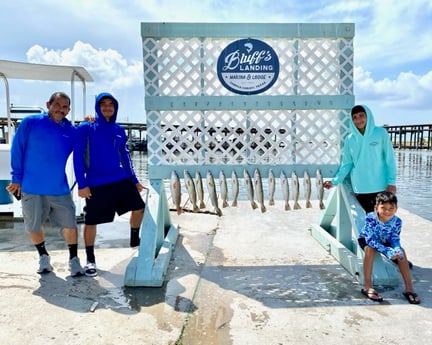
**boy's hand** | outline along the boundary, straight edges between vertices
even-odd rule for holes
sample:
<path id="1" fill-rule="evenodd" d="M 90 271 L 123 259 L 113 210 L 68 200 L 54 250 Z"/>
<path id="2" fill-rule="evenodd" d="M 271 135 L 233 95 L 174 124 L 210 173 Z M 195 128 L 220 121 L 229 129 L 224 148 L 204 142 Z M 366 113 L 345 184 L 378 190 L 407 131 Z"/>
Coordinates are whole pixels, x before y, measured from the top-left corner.
<path id="1" fill-rule="evenodd" d="M 323 183 L 323 187 L 327 189 L 329 189 L 333 187 L 332 182 L 330 181 L 326 181 Z"/>

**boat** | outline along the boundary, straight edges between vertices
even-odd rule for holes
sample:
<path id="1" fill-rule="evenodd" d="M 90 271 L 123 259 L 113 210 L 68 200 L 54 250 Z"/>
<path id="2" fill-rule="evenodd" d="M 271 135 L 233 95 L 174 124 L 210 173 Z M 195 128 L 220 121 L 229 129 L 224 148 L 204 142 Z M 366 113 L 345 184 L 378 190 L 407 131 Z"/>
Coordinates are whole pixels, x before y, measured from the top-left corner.
<path id="1" fill-rule="evenodd" d="M 72 110 L 70 120 L 75 123 L 75 102 L 76 98 L 75 91 L 75 80 L 81 81 L 82 87 L 82 96 L 83 110 L 82 114 L 86 114 L 86 83 L 94 81 L 89 72 L 81 66 L 40 64 L 5 60 L 0 60 L 0 78 L 4 81 L 6 98 L 7 134 L 0 144 L 0 219 L 12 220 L 21 219 L 22 215 L 20 203 L 12 198 L 5 188 L 10 182 L 10 156 L 11 144 L 13 139 L 14 129 L 11 118 L 11 115 L 14 110 L 10 101 L 10 94 L 9 79 L 18 79 L 38 81 L 53 81 L 70 82 L 71 86 L 71 91 L 70 93 Z M 73 171 L 72 158 L 70 157 L 66 168 L 69 183 L 72 188 L 74 182 L 74 176 Z M 27 113 L 32 109 L 36 110 L 33 113 L 41 112 L 42 107 L 36 106 L 20 106 L 15 108 L 18 113 L 20 109 L 22 113 Z M 76 206 L 77 217 L 81 216 L 82 208 L 81 201 L 75 188 L 73 195 Z"/>

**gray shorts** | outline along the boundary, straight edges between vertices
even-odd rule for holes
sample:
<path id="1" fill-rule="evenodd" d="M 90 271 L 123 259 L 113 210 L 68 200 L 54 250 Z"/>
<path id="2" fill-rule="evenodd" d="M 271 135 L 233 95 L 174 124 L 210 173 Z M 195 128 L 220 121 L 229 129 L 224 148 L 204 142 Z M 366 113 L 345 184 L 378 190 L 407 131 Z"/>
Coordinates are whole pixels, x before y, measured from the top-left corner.
<path id="1" fill-rule="evenodd" d="M 45 222 L 49 219 L 52 227 L 60 227 L 61 229 L 68 228 L 77 228 L 75 213 L 75 205 L 70 194 L 57 196 L 39 195 L 24 193 L 22 193 L 22 207 L 25 230 L 29 232 L 36 232 L 40 230 Z"/>

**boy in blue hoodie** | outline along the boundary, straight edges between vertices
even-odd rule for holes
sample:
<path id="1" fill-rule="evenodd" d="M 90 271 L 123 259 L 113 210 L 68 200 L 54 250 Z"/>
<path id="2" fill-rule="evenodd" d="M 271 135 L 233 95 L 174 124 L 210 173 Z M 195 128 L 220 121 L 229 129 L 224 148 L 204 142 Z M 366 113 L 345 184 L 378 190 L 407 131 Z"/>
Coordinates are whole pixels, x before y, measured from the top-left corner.
<path id="1" fill-rule="evenodd" d="M 86 199 L 84 226 L 83 234 L 87 258 L 87 263 L 83 270 L 86 276 L 96 276 L 97 274 L 94 246 L 97 224 L 112 222 L 116 212 L 119 216 L 131 210 L 130 224 L 131 228 L 130 239 L 130 247 L 136 247 L 140 244 L 139 232 L 143 217 L 145 204 L 140 194 L 145 187 L 139 183 L 134 171 L 127 145 L 127 137 L 124 129 L 116 123 L 118 108 L 118 102 L 110 93 L 101 93 L 96 97 L 95 106 L 96 115 L 94 122 L 82 122 L 78 128 L 74 148 L 74 167 L 78 188 L 79 196 Z"/>
<path id="2" fill-rule="evenodd" d="M 324 187 L 328 189 L 343 182 L 346 176 L 350 174 L 352 188 L 360 204 L 367 213 L 374 211 L 376 194 L 385 190 L 396 193 L 396 175 L 397 171 L 393 147 L 389 136 L 387 132 L 384 128 L 375 126 L 374 118 L 370 109 L 364 105 L 357 105 L 352 108 L 350 126 L 351 132 L 344 141 L 341 164 L 337 173 L 331 181 L 324 182 Z"/>
<path id="3" fill-rule="evenodd" d="M 66 117 L 70 110 L 71 101 L 68 95 L 62 92 L 54 92 L 46 104 L 48 111 L 39 115 L 30 115 L 22 120 L 13 139 L 11 150 L 11 169 L 12 181 L 6 189 L 11 193 L 22 198 L 22 208 L 25 228 L 29 235 L 39 254 L 39 266 L 37 273 L 42 274 L 53 270 L 48 252 L 45 246 L 45 240 L 43 223 L 49 217 L 52 223 L 61 227 L 69 249 L 69 269 L 72 276 L 78 276 L 84 274 L 77 255 L 78 241 L 78 234 L 75 213 L 75 205 L 72 198 L 65 171 L 67 160 L 72 152 L 74 136 L 77 130 Z"/>

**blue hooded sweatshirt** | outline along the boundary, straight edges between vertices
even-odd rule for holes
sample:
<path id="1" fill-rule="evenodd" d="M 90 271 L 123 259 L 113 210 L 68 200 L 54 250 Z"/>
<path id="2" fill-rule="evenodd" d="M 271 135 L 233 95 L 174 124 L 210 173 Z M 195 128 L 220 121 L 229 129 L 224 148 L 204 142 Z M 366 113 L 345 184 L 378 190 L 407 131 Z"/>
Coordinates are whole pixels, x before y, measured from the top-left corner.
<path id="1" fill-rule="evenodd" d="M 118 102 L 110 93 L 101 93 L 96 97 L 95 106 L 95 120 L 93 123 L 87 122 L 82 122 L 78 128 L 74 148 L 74 167 L 78 188 L 92 187 L 106 184 L 130 178 L 136 183 L 138 182 L 134 172 L 127 144 L 127 137 L 124 128 L 116 123 L 118 108 Z M 100 108 L 100 101 L 104 98 L 109 98 L 113 100 L 115 108 L 114 113 L 109 122 L 105 118 L 102 114 Z"/>
<path id="2" fill-rule="evenodd" d="M 364 135 L 357 129 L 351 118 L 350 125 L 351 132 L 344 141 L 341 164 L 337 173 L 332 180 L 332 185 L 337 185 L 343 182 L 346 176 L 350 174 L 352 188 L 355 193 L 360 194 L 374 193 L 384 191 L 388 185 L 396 185 L 396 175 L 397 171 L 393 147 L 389 136 L 386 130 L 381 127 L 376 127 L 373 115 L 367 106 L 362 105 L 366 112 L 367 120 Z"/>
<path id="3" fill-rule="evenodd" d="M 14 136 L 11 149 L 11 169 L 12 183 L 17 183 L 21 184 L 21 190 L 26 193 L 41 195 L 63 195 L 70 194 L 70 190 L 65 170 L 67 160 L 72 152 L 75 133 L 76 129 L 68 119 L 64 118 L 61 123 L 57 123 L 51 119 L 47 112 L 39 115 L 31 115 L 24 118 L 21 122 Z"/>

